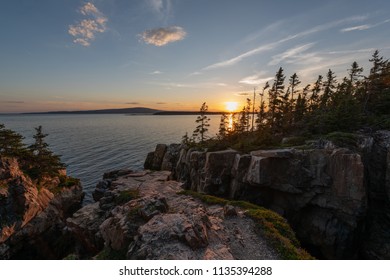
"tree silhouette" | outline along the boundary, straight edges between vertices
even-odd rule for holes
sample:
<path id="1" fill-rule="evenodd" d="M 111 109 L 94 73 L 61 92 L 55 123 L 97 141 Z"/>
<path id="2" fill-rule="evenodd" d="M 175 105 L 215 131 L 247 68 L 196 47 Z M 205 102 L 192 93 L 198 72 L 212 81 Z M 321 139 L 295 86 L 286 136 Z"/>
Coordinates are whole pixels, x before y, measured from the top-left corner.
<path id="1" fill-rule="evenodd" d="M 206 102 L 204 102 L 201 107 L 200 110 L 200 115 L 197 117 L 196 122 L 198 124 L 196 128 L 193 133 L 194 140 L 195 139 L 197 139 L 201 141 L 199 142 L 203 145 L 206 138 L 206 134 L 208 130 L 210 118 L 208 118 L 206 114 L 208 110 L 208 105 L 207 107 Z"/>

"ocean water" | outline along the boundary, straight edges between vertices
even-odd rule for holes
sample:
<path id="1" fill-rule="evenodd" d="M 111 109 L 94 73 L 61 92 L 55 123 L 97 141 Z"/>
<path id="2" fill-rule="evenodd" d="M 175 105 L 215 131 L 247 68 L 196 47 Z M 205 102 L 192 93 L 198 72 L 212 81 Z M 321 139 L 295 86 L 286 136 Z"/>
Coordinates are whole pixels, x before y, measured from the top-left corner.
<path id="1" fill-rule="evenodd" d="M 61 159 L 67 166 L 67 175 L 79 178 L 86 193 L 85 204 L 92 201 L 91 194 L 98 181 L 102 178 L 103 173 L 112 170 L 127 168 L 138 170 L 142 169 L 147 153 L 154 150 L 156 144 L 161 143 L 167 144 L 172 143 L 179 143 L 186 132 L 191 135 L 196 126 L 195 120 L 197 116 L 164 116 L 142 115 L 99 114 L 93 115 L 0 115 L 0 123 L 24 136 L 26 145 L 33 141 L 34 127 L 42 126 L 44 132 L 49 134 L 46 139 L 52 151 L 57 154 L 61 155 Z M 208 136 L 216 135 L 219 123 L 219 116 L 214 114 L 211 118 Z"/>

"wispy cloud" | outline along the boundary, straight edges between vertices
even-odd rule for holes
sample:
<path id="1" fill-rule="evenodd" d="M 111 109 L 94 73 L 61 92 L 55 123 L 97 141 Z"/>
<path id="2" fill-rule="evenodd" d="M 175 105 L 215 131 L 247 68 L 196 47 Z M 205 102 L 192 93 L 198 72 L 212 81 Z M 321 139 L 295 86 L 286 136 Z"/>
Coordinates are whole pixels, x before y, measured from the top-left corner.
<path id="1" fill-rule="evenodd" d="M 148 30 L 139 35 L 144 42 L 157 46 L 164 46 L 170 43 L 182 40 L 184 39 L 186 35 L 186 31 L 181 27 L 177 26 L 172 26 L 170 27 L 160 28 Z"/>
<path id="2" fill-rule="evenodd" d="M 238 92 L 234 94 L 237 96 L 248 96 L 251 94 L 247 92 Z"/>
<path id="3" fill-rule="evenodd" d="M 151 84 L 162 86 L 168 89 L 177 88 L 190 88 L 194 89 L 201 88 L 209 88 L 224 87 L 229 86 L 225 83 L 219 82 L 205 82 L 191 83 L 171 82 L 152 82 Z"/>
<path id="4" fill-rule="evenodd" d="M 275 47 L 276 47 L 277 43 L 271 43 L 269 44 L 263 45 L 259 47 L 249 51 L 227 60 L 210 65 L 202 69 L 203 70 L 210 70 L 229 66 L 233 65 L 239 62 L 245 58 L 258 54 L 265 51 L 270 50 Z"/>
<path id="5" fill-rule="evenodd" d="M 148 3 L 149 5 L 152 9 L 154 13 L 158 16 L 160 20 L 167 21 L 172 14 L 172 4 L 171 0 L 148 0 Z"/>
<path id="6" fill-rule="evenodd" d="M 381 22 L 374 24 L 367 24 L 355 26 L 350 27 L 341 29 L 340 32 L 341 32 L 345 33 L 343 32 L 359 31 L 367 30 L 373 28 L 387 23 L 390 22 L 390 19 L 388 19 Z"/>
<path id="7" fill-rule="evenodd" d="M 259 85 L 264 83 L 272 79 L 274 77 L 265 77 L 266 73 L 264 72 L 259 72 L 261 73 L 257 73 L 257 74 L 242 78 L 239 82 L 239 83 L 249 85 Z"/>
<path id="8" fill-rule="evenodd" d="M 69 25 L 68 33 L 76 38 L 72 41 L 75 43 L 86 47 L 90 46 L 91 42 L 95 39 L 96 34 L 105 32 L 107 29 L 106 24 L 108 20 L 106 16 L 102 13 L 101 13 L 92 3 L 88 2 L 78 10 L 83 15 L 89 17 L 89 18 L 83 20 L 74 25 Z"/>
<path id="9" fill-rule="evenodd" d="M 193 76 L 202 75 L 202 72 L 196 71 L 191 73 L 190 72 L 189 76 Z"/>
<path id="10" fill-rule="evenodd" d="M 148 74 L 153 75 L 158 75 L 164 73 L 158 70 L 157 70 L 155 71 L 154 71 Z"/>
<path id="11" fill-rule="evenodd" d="M 138 105 L 141 103 L 137 102 L 127 102 L 124 104 L 133 105 Z"/>
<path id="12" fill-rule="evenodd" d="M 315 57 L 314 54 L 306 54 L 305 52 L 311 48 L 316 44 L 314 43 L 308 43 L 306 44 L 297 46 L 289 49 L 284 52 L 274 56 L 272 56 L 272 60 L 267 64 L 270 65 L 276 65 L 282 62 L 282 61 L 286 61 L 288 63 L 294 63 L 301 62 L 303 59 L 305 62 L 310 61 L 311 64 L 312 63 L 318 62 L 321 60 L 319 57 Z"/>
<path id="13" fill-rule="evenodd" d="M 169 103 L 163 102 L 156 102 L 156 104 L 160 105 L 164 105 Z"/>
<path id="14" fill-rule="evenodd" d="M 225 60 L 217 63 L 215 63 L 203 68 L 203 70 L 210 70 L 230 66 L 235 64 L 239 62 L 244 59 L 263 52 L 273 49 L 278 46 L 286 42 L 296 39 L 300 38 L 336 27 L 350 22 L 355 22 L 364 20 L 368 17 L 364 16 L 356 16 L 334 21 L 330 22 L 320 25 L 314 27 L 292 35 L 287 36 L 277 41 L 263 45 L 249 51 L 245 52 L 230 59 Z"/>
<path id="15" fill-rule="evenodd" d="M 17 101 L 10 100 L 6 101 L 0 101 L 0 103 L 9 104 L 22 104 L 26 102 L 22 101 Z"/>
<path id="16" fill-rule="evenodd" d="M 367 25 L 360 25 L 352 27 L 346 28 L 339 30 L 342 32 L 347 32 L 359 30 L 359 31 L 366 30 L 372 28 L 372 27 L 373 26 L 365 24 Z"/>

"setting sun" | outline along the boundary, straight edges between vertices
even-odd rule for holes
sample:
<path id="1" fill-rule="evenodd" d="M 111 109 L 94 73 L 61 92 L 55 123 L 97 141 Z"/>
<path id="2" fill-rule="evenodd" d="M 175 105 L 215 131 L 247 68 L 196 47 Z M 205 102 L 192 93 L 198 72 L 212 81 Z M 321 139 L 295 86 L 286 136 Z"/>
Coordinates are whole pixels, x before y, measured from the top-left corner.
<path id="1" fill-rule="evenodd" d="M 226 107 L 226 111 L 227 110 L 231 112 L 233 112 L 237 110 L 238 106 L 238 102 L 227 102 L 225 103 Z"/>

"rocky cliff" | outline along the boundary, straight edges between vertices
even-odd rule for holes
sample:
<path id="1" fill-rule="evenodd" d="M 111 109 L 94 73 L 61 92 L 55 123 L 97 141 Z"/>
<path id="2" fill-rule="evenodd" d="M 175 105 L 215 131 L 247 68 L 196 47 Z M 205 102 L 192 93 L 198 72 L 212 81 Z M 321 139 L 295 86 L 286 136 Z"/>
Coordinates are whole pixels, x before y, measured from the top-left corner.
<path id="1" fill-rule="evenodd" d="M 318 141 L 311 143 L 311 147 L 253 151 L 249 154 L 243 154 L 233 150 L 209 152 L 186 148 L 179 145 L 158 145 L 155 151 L 149 154 L 145 163 L 145 168 L 171 170 L 174 178 L 182 182 L 185 188 L 199 192 L 234 199 L 246 200 L 273 210 L 284 216 L 293 227 L 302 243 L 317 257 L 329 259 L 352 259 L 357 258 L 390 259 L 390 131 L 380 131 L 370 136 L 360 134 L 353 148 L 342 148 L 329 141 Z"/>
<path id="2" fill-rule="evenodd" d="M 97 259 L 253 259 L 311 258 L 306 252 L 299 248 L 299 243 L 283 218 L 272 212 L 256 206 L 248 204 L 239 205 L 228 201 L 209 196 L 200 196 L 194 193 L 184 192 L 181 182 L 169 180 L 171 172 L 165 171 L 155 172 L 147 171 L 136 173 L 126 170 L 122 170 L 105 174 L 104 179 L 98 184 L 93 196 L 97 202 L 83 207 L 67 220 L 68 229 L 75 235 L 79 245 L 76 256 L 93 257 Z M 278 228 L 271 226 L 278 223 Z"/>
<path id="3" fill-rule="evenodd" d="M 83 197 L 83 193 L 80 184 L 66 176 L 65 172 L 60 176 L 42 178 L 38 184 L 34 181 L 20 169 L 18 161 L 14 158 L 0 157 L 0 259 L 55 259 L 60 258 L 67 254 L 67 244 L 73 238 L 69 235 L 65 234 L 65 219 L 72 214 L 75 210 L 79 208 Z"/>

